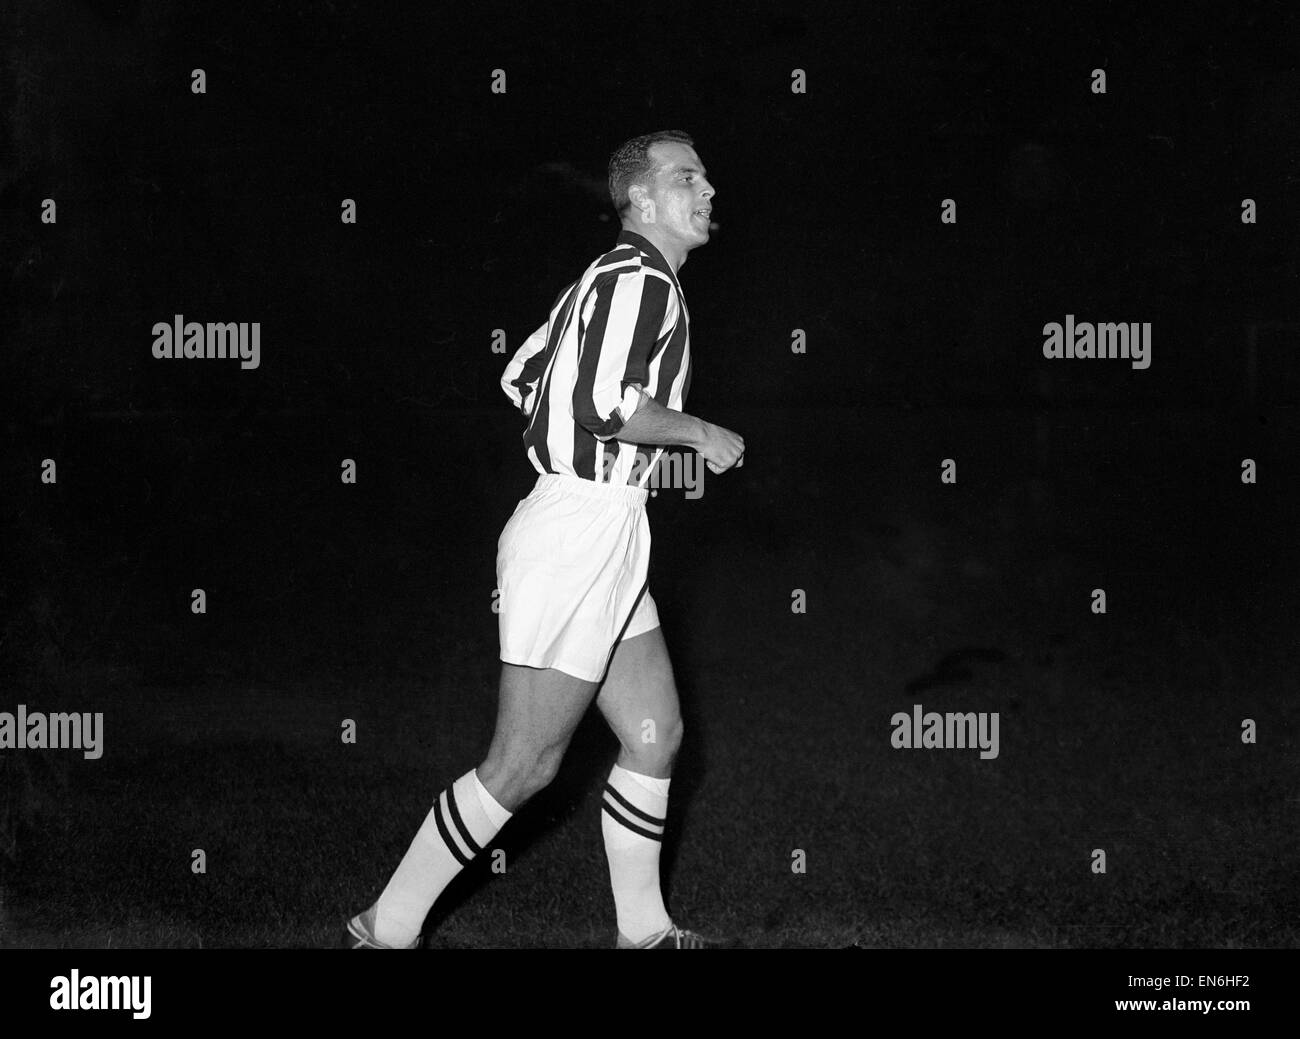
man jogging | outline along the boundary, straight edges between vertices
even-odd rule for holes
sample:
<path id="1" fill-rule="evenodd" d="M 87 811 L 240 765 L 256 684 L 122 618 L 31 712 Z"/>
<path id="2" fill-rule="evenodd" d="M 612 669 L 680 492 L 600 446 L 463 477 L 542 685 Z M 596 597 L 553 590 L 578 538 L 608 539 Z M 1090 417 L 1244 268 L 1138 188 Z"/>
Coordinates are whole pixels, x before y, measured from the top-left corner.
<path id="1" fill-rule="evenodd" d="M 426 915 L 445 887 L 526 801 L 552 781 L 576 726 L 593 700 L 622 745 L 603 794 L 602 828 L 617 918 L 616 948 L 703 948 L 720 945 L 673 923 L 662 898 L 658 868 L 671 770 L 683 734 L 677 690 L 647 578 L 651 540 L 646 513 L 647 484 L 666 444 L 697 450 L 715 474 L 743 464 L 744 444 L 740 435 L 682 412 L 690 382 L 689 314 L 676 274 L 690 251 L 708 242 L 714 190 L 687 134 L 667 130 L 626 141 L 610 157 L 608 186 L 622 225 L 615 244 L 558 296 L 545 323 L 518 349 L 501 379 L 504 390 L 528 420 L 523 445 L 539 476 L 533 491 L 519 503 L 499 538 L 497 564 L 502 671 L 495 734 L 483 761 L 441 793 L 378 901 L 347 924 L 352 948 L 415 948 Z"/>

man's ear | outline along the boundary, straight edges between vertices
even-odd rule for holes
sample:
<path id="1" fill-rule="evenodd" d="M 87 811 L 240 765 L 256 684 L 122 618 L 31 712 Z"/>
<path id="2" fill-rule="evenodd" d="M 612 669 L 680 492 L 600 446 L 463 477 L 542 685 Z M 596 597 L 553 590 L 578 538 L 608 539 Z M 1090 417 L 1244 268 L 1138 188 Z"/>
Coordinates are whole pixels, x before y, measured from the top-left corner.
<path id="1" fill-rule="evenodd" d="M 655 222 L 655 204 L 643 187 L 635 186 L 629 189 L 629 198 L 634 206 L 640 213 L 640 221 L 645 224 L 651 224 Z"/>

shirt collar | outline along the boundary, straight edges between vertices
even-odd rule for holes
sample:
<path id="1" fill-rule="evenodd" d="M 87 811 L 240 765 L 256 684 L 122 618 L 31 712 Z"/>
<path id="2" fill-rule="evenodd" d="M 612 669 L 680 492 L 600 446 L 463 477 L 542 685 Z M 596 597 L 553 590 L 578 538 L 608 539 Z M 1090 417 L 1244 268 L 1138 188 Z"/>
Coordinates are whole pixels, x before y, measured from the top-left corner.
<path id="1" fill-rule="evenodd" d="M 621 228 L 616 243 L 633 245 L 650 255 L 652 265 L 669 275 L 674 285 L 680 287 L 672 267 L 653 243 L 643 235 L 626 228 Z"/>

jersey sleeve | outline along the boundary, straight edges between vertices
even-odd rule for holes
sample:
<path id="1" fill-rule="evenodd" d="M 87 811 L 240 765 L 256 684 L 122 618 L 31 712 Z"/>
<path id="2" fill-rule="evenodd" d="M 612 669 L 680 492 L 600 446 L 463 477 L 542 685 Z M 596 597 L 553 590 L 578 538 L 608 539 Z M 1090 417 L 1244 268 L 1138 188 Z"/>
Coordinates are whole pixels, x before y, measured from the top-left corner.
<path id="1" fill-rule="evenodd" d="M 641 389 L 649 381 L 649 364 L 670 320 L 670 306 L 674 293 L 668 280 L 643 268 L 608 276 L 599 281 L 594 291 L 594 306 L 583 337 L 572 401 L 573 419 L 602 442 L 614 438 L 636 411 L 641 401 Z"/>
<path id="2" fill-rule="evenodd" d="M 529 416 L 535 403 L 538 381 L 544 368 L 544 354 L 549 324 L 545 321 L 521 346 L 509 362 L 501 380 L 501 386 L 506 394 L 525 416 Z"/>

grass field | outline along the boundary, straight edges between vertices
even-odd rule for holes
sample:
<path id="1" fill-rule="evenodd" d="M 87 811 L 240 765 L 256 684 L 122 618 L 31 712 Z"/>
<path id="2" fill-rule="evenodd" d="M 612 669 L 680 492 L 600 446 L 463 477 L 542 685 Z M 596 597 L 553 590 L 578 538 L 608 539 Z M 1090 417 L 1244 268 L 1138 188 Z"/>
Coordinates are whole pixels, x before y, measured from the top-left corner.
<path id="1" fill-rule="evenodd" d="M 1239 502 L 1230 478 L 1194 478 L 1211 449 L 1191 458 L 1176 423 L 1130 417 L 1148 436 L 1063 418 L 1050 447 L 1071 481 L 1035 474 L 1017 415 L 927 416 L 863 412 L 843 435 L 860 448 L 849 467 L 830 466 L 803 416 L 734 417 L 749 443 L 745 470 L 711 482 L 698 502 L 667 492 L 651 505 L 656 547 L 651 579 L 683 696 L 687 737 L 673 787 L 665 863 L 670 908 L 683 924 L 765 947 L 1295 947 L 1299 893 L 1294 520 L 1277 494 Z M 192 489 L 173 488 L 170 509 L 129 511 L 132 479 L 116 475 L 118 525 L 107 535 L 69 521 L 48 591 L 64 657 L 33 666 L 15 701 L 40 709 L 105 710 L 105 756 L 94 762 L 69 753 L 1 754 L 16 841 L 6 870 L 0 941 L 9 946 L 315 947 L 338 944 L 343 920 L 375 898 L 440 788 L 477 762 L 491 732 L 497 669 L 491 595 L 496 534 L 530 477 L 511 461 L 511 429 L 483 486 L 438 487 L 397 428 L 386 464 L 360 498 L 302 487 L 305 443 L 331 457 L 330 444 L 263 430 L 258 454 L 224 455 Z M 496 875 L 482 858 L 456 881 L 429 919 L 431 947 L 603 946 L 613 942 L 613 911 L 600 835 L 599 792 L 616 747 L 594 712 L 581 725 L 559 778 L 499 835 L 508 870 Z M 1001 752 L 893 750 L 889 717 L 920 702 L 929 710 L 999 711 Z M 68 654 L 94 628 L 69 606 L 91 572 L 109 589 L 138 574 L 89 655 Z M 186 513 L 232 466 L 300 474 Z M 941 488 L 931 474 L 959 445 L 961 490 Z M 192 619 L 184 605 L 190 586 L 210 588 L 210 616 Z M 1106 586 L 1109 614 L 1089 614 L 1088 593 Z M 791 589 L 808 592 L 809 613 L 790 613 Z M 1260 742 L 1242 745 L 1239 724 L 1255 718 Z M 340 742 L 341 719 L 357 720 L 358 744 Z M 1107 874 L 1090 872 L 1092 849 L 1106 849 Z M 207 874 L 190 873 L 194 848 L 206 851 Z M 791 872 L 794 850 L 806 852 L 807 873 Z"/>

